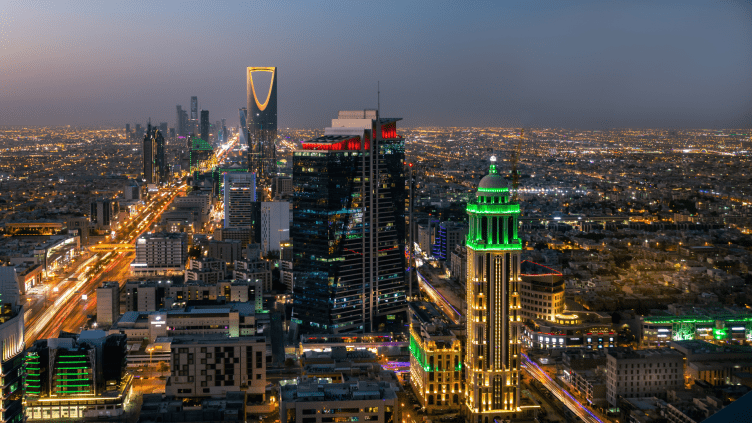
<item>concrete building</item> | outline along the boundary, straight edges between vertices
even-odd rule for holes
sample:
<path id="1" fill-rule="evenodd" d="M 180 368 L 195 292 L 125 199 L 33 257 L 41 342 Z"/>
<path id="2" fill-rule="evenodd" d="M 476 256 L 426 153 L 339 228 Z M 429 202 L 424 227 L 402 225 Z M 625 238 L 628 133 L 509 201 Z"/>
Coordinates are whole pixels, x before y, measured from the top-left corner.
<path id="1" fill-rule="evenodd" d="M 166 394 L 177 397 L 205 397 L 221 395 L 240 390 L 245 392 L 249 403 L 266 402 L 266 366 L 271 357 L 268 353 L 266 338 L 261 336 L 227 337 L 229 336 L 192 337 L 180 336 L 172 338 L 171 349 L 171 373 L 165 388 Z"/>
<path id="2" fill-rule="evenodd" d="M 0 293 L 0 342 L 3 348 L 0 357 L 0 364 L 3 374 L 2 378 L 3 388 L 0 394 L 0 407 L 3 411 L 0 415 L 0 422 L 19 422 L 24 420 L 23 412 L 22 395 L 24 387 L 24 355 L 25 343 L 24 308 L 19 304 L 18 286 L 14 283 L 2 285 Z"/>
<path id="3" fill-rule="evenodd" d="M 280 422 L 287 423 L 297 423 L 301 422 L 322 423 L 332 421 L 367 421 L 377 423 L 400 422 L 400 403 L 397 396 L 398 389 L 390 383 L 367 380 L 345 383 L 327 383 L 309 379 L 299 381 L 298 384 L 288 384 L 280 388 Z"/>
<path id="4" fill-rule="evenodd" d="M 242 259 L 242 252 L 243 250 L 241 240 L 227 240 L 223 241 L 213 240 L 208 243 L 208 257 L 220 260 L 229 264 Z"/>
<path id="5" fill-rule="evenodd" d="M 216 304 L 204 306 L 188 306 L 178 309 L 142 312 L 130 311 L 123 314 L 113 326 L 109 329 L 109 333 L 121 333 L 127 335 L 129 342 L 140 342 L 144 340 L 152 342 L 158 337 L 185 335 L 203 336 L 215 334 L 227 334 L 231 337 L 246 336 L 252 336 L 256 334 L 255 304 L 234 302 L 223 304 Z"/>
<path id="6" fill-rule="evenodd" d="M 616 335 L 612 327 L 611 316 L 605 313 L 578 311 L 579 312 L 563 312 L 557 315 L 554 321 L 539 319 L 527 320 L 524 325 L 521 340 L 527 347 L 532 348 L 550 349 L 559 348 L 576 348 L 601 349 L 615 346 Z"/>
<path id="7" fill-rule="evenodd" d="M 249 420 L 247 416 L 247 411 L 250 407 L 246 406 L 247 399 L 244 391 L 233 391 L 222 396 L 202 398 L 198 401 L 184 402 L 182 398 L 160 394 L 143 394 L 143 402 L 139 414 L 139 423 L 155 423 L 159 422 L 180 423 L 209 422 L 222 423 L 241 423 Z"/>
<path id="8" fill-rule="evenodd" d="M 104 282 L 102 286 L 98 288 L 96 292 L 97 304 L 97 325 L 101 327 L 105 326 L 108 327 L 112 325 L 119 317 L 120 313 L 119 282 Z"/>
<path id="9" fill-rule="evenodd" d="M 648 396 L 653 396 L 664 399 L 668 390 L 682 389 L 684 382 L 683 355 L 678 351 L 666 348 L 643 350 L 633 350 L 629 348 L 616 347 L 609 349 L 607 359 L 607 401 L 612 406 L 618 406 L 620 398 L 640 398 Z"/>
<path id="10" fill-rule="evenodd" d="M 156 275 L 160 274 L 165 275 L 181 273 L 185 270 L 185 265 L 187 260 L 188 246 L 188 239 L 186 233 L 178 233 L 162 232 L 160 233 L 150 233 L 142 235 L 136 242 L 136 257 L 131 264 L 131 270 L 134 275 L 145 275 L 149 274 Z"/>
<path id="11" fill-rule="evenodd" d="M 286 201 L 275 201 L 271 202 L 261 202 L 261 217 L 260 224 L 262 253 L 266 254 L 271 251 L 280 251 L 282 242 L 290 238 L 290 203 Z"/>
<path id="12" fill-rule="evenodd" d="M 271 265 L 268 261 L 260 259 L 248 259 L 244 260 L 239 260 L 234 263 L 233 279 L 238 280 L 248 280 L 252 281 L 259 280 L 263 283 L 263 291 L 268 292 L 272 290 L 272 284 Z"/>
<path id="13" fill-rule="evenodd" d="M 125 299 L 126 311 L 134 311 L 145 312 L 166 309 L 179 308 L 197 302 L 213 301 L 248 302 L 252 303 L 254 308 L 257 312 L 263 309 L 263 290 L 260 282 L 239 280 L 223 280 L 213 284 L 204 284 L 196 282 L 192 282 L 181 284 L 174 284 L 170 281 L 127 281 L 125 288 L 126 294 Z"/>
<path id="14" fill-rule="evenodd" d="M 520 288 L 521 308 L 521 316 L 523 321 L 534 320 L 546 320 L 552 322 L 556 321 L 557 317 L 564 311 L 564 287 L 563 274 L 557 270 L 524 259 L 522 263 Z"/>
<path id="15" fill-rule="evenodd" d="M 752 347 L 745 345 L 734 345 L 730 344 L 716 345 L 706 341 L 698 340 L 690 340 L 686 341 L 672 341 L 669 345 L 686 356 L 686 374 L 691 384 L 697 381 L 703 381 L 715 386 L 731 384 L 735 374 L 742 372 L 752 372 Z"/>
<path id="16" fill-rule="evenodd" d="M 273 177 L 272 180 L 272 187 L 271 185 L 272 193 L 272 198 L 279 199 L 292 195 L 293 191 L 293 183 L 292 178 L 288 177 Z"/>
<path id="17" fill-rule="evenodd" d="M 223 174 L 224 206 L 224 228 L 256 228 L 256 207 L 258 207 L 256 201 L 256 175 L 251 172 L 227 172 Z"/>
<path id="18" fill-rule="evenodd" d="M 433 304 L 424 302 L 408 303 L 411 316 L 410 331 L 410 383 L 421 405 L 428 414 L 457 412 L 461 409 L 464 384 L 462 368 L 463 354 L 461 341 L 448 324 L 449 320 Z M 465 328 L 455 327 L 460 331 Z"/>
<path id="19" fill-rule="evenodd" d="M 245 248 L 250 243 L 254 242 L 255 236 L 255 231 L 249 227 L 243 228 L 216 228 L 213 234 L 214 240 L 220 241 L 237 240 L 241 242 L 241 248 Z"/>
<path id="20" fill-rule="evenodd" d="M 205 257 L 198 259 L 189 259 L 189 267 L 185 273 L 185 282 L 196 281 L 205 284 L 216 284 L 221 280 L 225 279 L 226 267 L 225 261 L 212 258 Z"/>

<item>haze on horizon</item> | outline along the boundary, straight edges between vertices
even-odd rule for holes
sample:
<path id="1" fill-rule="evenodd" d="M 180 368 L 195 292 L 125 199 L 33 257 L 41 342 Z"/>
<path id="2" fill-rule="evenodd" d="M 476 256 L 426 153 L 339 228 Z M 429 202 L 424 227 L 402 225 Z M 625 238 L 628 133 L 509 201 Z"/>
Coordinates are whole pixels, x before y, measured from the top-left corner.
<path id="1" fill-rule="evenodd" d="M 46 2 L 7 1 L 0 5 L 0 125 L 117 125 L 165 121 L 174 126 L 176 103 L 188 109 L 190 96 L 197 95 L 201 108 L 210 110 L 211 122 L 225 117 L 229 125 L 238 125 L 238 108 L 246 105 L 246 66 L 278 66 L 279 127 L 322 128 L 338 110 L 376 107 L 376 83 L 381 82 L 381 115 L 404 117 L 404 126 L 518 126 L 599 129 L 623 127 L 643 128 L 749 128 L 752 122 L 752 1 L 580 2 L 521 1 L 464 3 L 443 1 L 381 2 L 350 1 L 317 3 L 281 1 L 245 4 L 118 2 L 77 2 L 70 4 Z"/>

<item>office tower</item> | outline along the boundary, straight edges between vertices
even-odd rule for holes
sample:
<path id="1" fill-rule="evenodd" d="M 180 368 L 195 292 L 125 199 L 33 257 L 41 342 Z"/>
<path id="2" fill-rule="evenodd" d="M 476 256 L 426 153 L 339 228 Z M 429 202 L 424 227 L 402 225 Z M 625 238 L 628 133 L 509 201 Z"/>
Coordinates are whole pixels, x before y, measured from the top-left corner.
<path id="1" fill-rule="evenodd" d="M 147 184 L 152 184 L 165 183 L 167 174 L 165 163 L 165 140 L 162 132 L 157 127 L 147 126 L 147 133 L 144 138 L 143 151 L 143 165 L 144 179 Z"/>
<path id="2" fill-rule="evenodd" d="M 633 350 L 632 348 L 619 347 L 607 349 L 607 391 L 606 396 L 609 404 L 613 407 L 619 406 L 621 398 L 637 398 L 656 397 L 666 400 L 668 390 L 681 390 L 684 385 L 684 357 L 682 353 L 672 348 L 657 348 L 645 350 Z"/>
<path id="3" fill-rule="evenodd" d="M 520 368 L 520 300 L 519 296 L 520 274 L 520 253 L 522 245 L 517 233 L 520 205 L 510 201 L 510 193 L 505 178 L 498 173 L 494 156 L 488 175 L 481 179 L 475 198 L 467 206 L 470 227 L 467 239 L 467 333 L 465 366 L 466 370 L 466 402 L 469 412 L 469 422 L 477 423 L 518 417 L 520 400 L 519 376 Z"/>
<path id="4" fill-rule="evenodd" d="M 175 140 L 177 136 L 176 132 L 176 128 L 172 127 L 174 128 L 169 128 L 169 138 L 174 141 Z"/>
<path id="5" fill-rule="evenodd" d="M 99 199 L 91 203 L 91 213 L 90 218 L 92 223 L 94 223 L 98 229 L 111 225 L 114 216 L 113 209 L 113 202 L 108 199 Z"/>
<path id="6" fill-rule="evenodd" d="M 261 244 L 262 252 L 266 254 L 271 251 L 280 251 L 282 241 L 288 240 L 290 236 L 289 228 L 290 216 L 290 203 L 286 201 L 276 201 L 274 202 L 262 202 L 260 216 Z"/>
<path id="7" fill-rule="evenodd" d="M 256 200 L 256 174 L 249 172 L 226 172 L 223 174 L 224 206 L 224 228 L 230 228 L 232 227 L 237 228 L 241 227 L 256 228 L 257 219 L 254 217 L 259 206 L 255 204 Z"/>
<path id="8" fill-rule="evenodd" d="M 564 297 L 565 285 L 563 274 L 555 270 L 533 262 L 526 260 L 521 263 L 521 271 L 520 296 L 521 306 L 520 315 L 524 322 L 531 322 L 529 326 L 534 327 L 544 323 L 557 321 L 556 317 L 561 315 L 564 311 L 565 301 Z"/>
<path id="9" fill-rule="evenodd" d="M 185 135 L 184 131 L 185 131 L 184 127 L 185 123 L 183 120 L 183 114 L 184 112 L 181 105 L 176 105 L 176 123 L 175 125 L 177 136 L 183 136 Z"/>
<path id="10" fill-rule="evenodd" d="M 126 335 L 120 334 L 105 335 L 102 330 L 84 331 L 79 334 L 61 333 L 60 338 L 38 340 L 27 350 L 25 356 L 26 386 L 24 397 L 26 421 L 50 420 L 56 416 L 74 421 L 81 421 L 90 418 L 112 421 L 120 421 L 129 405 L 131 398 L 131 378 L 126 375 Z"/>
<path id="11" fill-rule="evenodd" d="M 166 122 L 160 122 L 159 127 L 160 132 L 164 135 L 162 136 L 167 136 L 168 130 L 168 126 Z"/>
<path id="12" fill-rule="evenodd" d="M 277 176 L 277 177 L 272 178 L 271 191 L 272 198 L 279 198 L 291 195 L 293 191 L 293 187 L 292 178 L 286 177 Z"/>
<path id="13" fill-rule="evenodd" d="M 205 141 L 209 142 L 210 129 L 209 118 L 209 110 L 201 110 L 200 133 L 201 138 Z"/>
<path id="14" fill-rule="evenodd" d="M 241 145 L 248 143 L 248 139 L 247 112 L 248 109 L 245 107 L 239 109 L 239 116 L 240 124 L 238 130 L 238 135 L 239 139 L 238 140 Z"/>
<path id="15" fill-rule="evenodd" d="M 222 119 L 221 120 L 221 127 L 220 127 L 222 136 L 221 134 L 220 142 L 225 143 L 223 142 L 227 142 L 227 136 L 226 119 L 224 118 Z"/>
<path id="16" fill-rule="evenodd" d="M 119 282 L 104 282 L 102 286 L 98 288 L 96 292 L 97 297 L 97 324 L 100 328 L 103 326 L 111 326 L 119 317 L 120 304 L 119 295 Z"/>
<path id="17" fill-rule="evenodd" d="M 386 162 L 404 155 L 404 139 L 396 135 L 397 118 L 379 119 L 375 110 L 352 112 L 341 112 L 322 137 L 305 142 L 293 155 L 293 226 L 292 231 L 295 279 L 294 302 L 295 318 L 308 330 L 340 332 L 349 331 L 373 331 L 381 321 L 403 317 L 406 310 L 403 250 L 400 245 L 395 217 L 398 213 L 391 195 L 390 179 L 404 190 L 404 178 L 391 172 Z"/>
<path id="18" fill-rule="evenodd" d="M 20 303 L 20 290 L 17 278 L 23 278 L 16 274 L 15 266 L 0 266 L 0 341 L 3 347 L 0 359 L 0 365 L 2 369 L 2 382 L 4 387 L 0 395 L 0 406 L 2 410 L 0 417 L 0 422 L 23 422 L 22 390 L 23 386 L 23 352 L 25 347 L 24 342 L 24 309 Z"/>
<path id="19" fill-rule="evenodd" d="M 130 124 L 126 124 L 125 127 L 126 140 L 130 138 Z"/>
<path id="20" fill-rule="evenodd" d="M 257 174 L 260 192 L 264 192 L 269 183 L 271 177 L 275 176 L 276 170 L 276 154 L 277 120 L 277 67 L 247 67 L 247 115 L 249 155 L 249 170 Z M 259 73 L 270 73 L 271 77 L 266 98 L 259 98 L 259 93 L 264 93 L 266 88 L 259 85 L 261 78 Z M 254 74 L 256 74 L 256 83 L 254 83 Z"/>
<path id="21" fill-rule="evenodd" d="M 191 99 L 191 112 L 190 119 L 193 120 L 197 120 L 198 118 L 198 107 L 197 96 L 192 96 Z"/>

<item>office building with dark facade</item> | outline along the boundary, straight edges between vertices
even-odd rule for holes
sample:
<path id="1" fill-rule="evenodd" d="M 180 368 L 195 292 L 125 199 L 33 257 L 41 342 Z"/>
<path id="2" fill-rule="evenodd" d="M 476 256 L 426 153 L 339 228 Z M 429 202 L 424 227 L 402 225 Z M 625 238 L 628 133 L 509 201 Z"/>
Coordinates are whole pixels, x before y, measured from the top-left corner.
<path id="1" fill-rule="evenodd" d="M 147 184 L 154 184 L 166 182 L 165 150 L 165 142 L 164 135 L 157 126 L 153 127 L 149 124 L 143 143 L 143 171 L 144 179 Z"/>
<path id="2" fill-rule="evenodd" d="M 277 67 L 248 67 L 246 75 L 247 79 L 247 105 L 246 114 L 247 118 L 248 160 L 249 171 L 256 173 L 260 192 L 264 192 L 264 188 L 269 185 L 271 178 L 276 175 L 276 148 L 277 126 Z M 267 90 L 259 85 L 260 73 L 271 73 L 270 85 Z M 259 93 L 267 93 L 266 98 L 259 97 Z M 262 196 L 259 200 L 268 200 Z M 254 74 L 258 75 L 254 81 Z"/>
<path id="3" fill-rule="evenodd" d="M 293 318 L 307 330 L 337 332 L 373 331 L 382 322 L 403 319 L 406 311 L 403 243 L 404 235 L 404 219 L 398 219 L 404 212 L 404 139 L 396 135 L 396 119 L 380 119 L 375 111 L 340 112 L 322 137 L 305 142 L 293 155 L 293 226 L 291 230 L 295 278 Z"/>

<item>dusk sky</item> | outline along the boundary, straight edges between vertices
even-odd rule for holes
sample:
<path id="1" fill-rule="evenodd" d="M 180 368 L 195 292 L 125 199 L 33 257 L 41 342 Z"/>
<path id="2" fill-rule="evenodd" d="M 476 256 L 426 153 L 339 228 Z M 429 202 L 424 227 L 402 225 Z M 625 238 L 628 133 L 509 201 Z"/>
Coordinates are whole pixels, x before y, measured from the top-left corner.
<path id="1" fill-rule="evenodd" d="M 230 125 L 238 125 L 238 108 L 246 105 L 246 66 L 278 66 L 278 127 L 317 128 L 327 127 L 338 109 L 376 108 L 377 80 L 381 85 L 381 115 L 404 117 L 403 126 L 511 126 L 598 129 L 620 127 L 740 128 L 752 126 L 752 1 L 527 1 L 453 2 L 435 1 L 249 2 L 225 4 L 219 2 L 73 1 L 1 1 L 0 6 L 0 125 L 118 125 L 165 121 L 174 126 L 176 103 L 188 109 L 191 95 L 198 96 L 200 108 L 209 109 L 211 122 L 225 117 Z"/>

